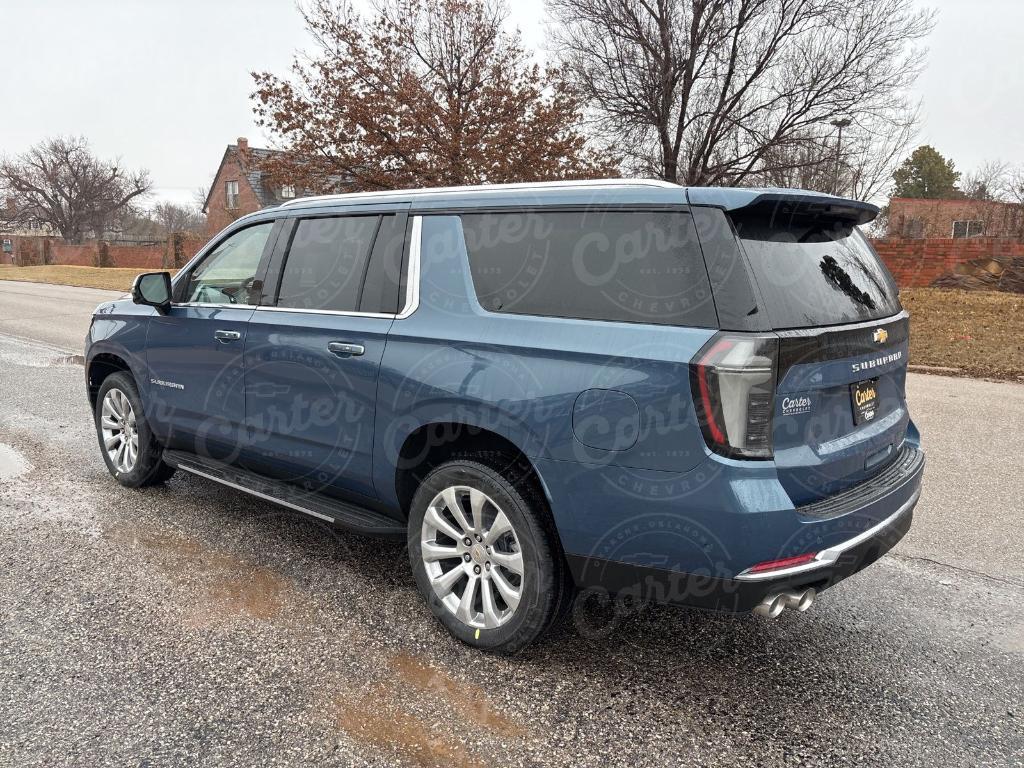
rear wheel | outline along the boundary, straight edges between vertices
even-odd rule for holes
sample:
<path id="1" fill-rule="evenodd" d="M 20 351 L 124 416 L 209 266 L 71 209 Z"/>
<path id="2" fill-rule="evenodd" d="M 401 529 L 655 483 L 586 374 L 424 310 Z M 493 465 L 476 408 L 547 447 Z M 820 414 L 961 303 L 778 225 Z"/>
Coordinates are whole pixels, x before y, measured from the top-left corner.
<path id="1" fill-rule="evenodd" d="M 515 485 L 486 464 L 467 459 L 447 462 L 429 473 L 413 498 L 409 524 L 409 554 L 418 587 L 438 620 L 457 638 L 474 646 L 505 653 L 516 652 L 538 639 L 559 616 L 572 592 L 564 562 L 542 501 L 521 484 Z"/>
<path id="2" fill-rule="evenodd" d="M 108 469 L 118 482 L 128 487 L 140 487 L 163 483 L 174 474 L 174 469 L 162 461 L 162 448 L 156 440 L 143 414 L 142 403 L 134 379 L 127 372 L 120 372 L 111 375 L 104 380 L 98 392 L 95 415 L 96 428 L 102 455 Z"/>

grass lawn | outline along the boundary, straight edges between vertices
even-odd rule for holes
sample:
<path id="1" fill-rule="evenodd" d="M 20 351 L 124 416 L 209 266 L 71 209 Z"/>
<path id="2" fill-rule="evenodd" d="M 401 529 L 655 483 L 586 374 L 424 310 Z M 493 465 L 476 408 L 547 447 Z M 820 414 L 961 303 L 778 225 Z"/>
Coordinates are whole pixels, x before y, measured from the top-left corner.
<path id="1" fill-rule="evenodd" d="M 111 290 L 128 291 L 134 278 L 142 272 L 153 271 L 140 268 L 106 268 L 75 266 L 41 266 L 19 267 L 3 264 L 0 268 L 0 280 L 12 280 L 32 282 L 58 284 Z M 172 274 L 177 270 L 169 270 Z"/>
<path id="2" fill-rule="evenodd" d="M 911 314 L 910 364 L 956 368 L 966 375 L 991 378 L 1024 381 L 1024 295 L 1002 292 L 967 291 L 936 288 L 903 289 L 900 294 L 903 305 Z"/>
<path id="3" fill-rule="evenodd" d="M 910 364 L 957 369 L 964 375 L 1024 381 L 1024 295 L 1001 292 L 967 291 L 931 288 L 914 288 L 901 291 L 901 300 L 911 314 L 911 341 Z M 67 266 L 16 267 L 5 265 L 0 267 L 0 280 L 7 279 L 128 291 L 135 276 L 145 270 L 132 268 L 106 268 Z"/>

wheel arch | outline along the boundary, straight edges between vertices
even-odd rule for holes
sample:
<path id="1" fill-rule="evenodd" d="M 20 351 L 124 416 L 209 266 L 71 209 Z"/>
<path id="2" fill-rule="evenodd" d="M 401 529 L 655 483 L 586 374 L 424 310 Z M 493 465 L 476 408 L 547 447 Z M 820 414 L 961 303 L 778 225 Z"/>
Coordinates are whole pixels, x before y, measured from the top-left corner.
<path id="1" fill-rule="evenodd" d="M 466 423 L 449 421 L 433 421 L 419 426 L 407 435 L 399 450 L 395 468 L 395 489 L 402 513 L 407 520 L 412 500 L 421 481 L 432 469 L 455 458 L 472 456 L 476 460 L 503 474 L 514 482 L 529 483 L 546 505 L 544 512 L 552 518 L 550 493 L 534 464 L 523 450 L 510 439 L 489 429 Z"/>
<path id="2" fill-rule="evenodd" d="M 90 406 L 95 409 L 99 390 L 105 380 L 111 375 L 118 372 L 126 372 L 132 375 L 138 385 L 135 375 L 126 359 L 116 354 L 108 352 L 101 352 L 92 356 L 88 363 L 86 374 Z"/>

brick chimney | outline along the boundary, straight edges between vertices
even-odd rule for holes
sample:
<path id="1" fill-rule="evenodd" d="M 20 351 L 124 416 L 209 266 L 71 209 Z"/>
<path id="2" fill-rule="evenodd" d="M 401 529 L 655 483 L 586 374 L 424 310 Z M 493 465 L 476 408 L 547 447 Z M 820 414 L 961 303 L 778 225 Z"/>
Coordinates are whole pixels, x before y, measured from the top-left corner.
<path id="1" fill-rule="evenodd" d="M 241 153 L 245 153 L 249 151 L 248 142 L 247 138 L 243 137 L 238 137 L 236 141 L 238 149 Z"/>

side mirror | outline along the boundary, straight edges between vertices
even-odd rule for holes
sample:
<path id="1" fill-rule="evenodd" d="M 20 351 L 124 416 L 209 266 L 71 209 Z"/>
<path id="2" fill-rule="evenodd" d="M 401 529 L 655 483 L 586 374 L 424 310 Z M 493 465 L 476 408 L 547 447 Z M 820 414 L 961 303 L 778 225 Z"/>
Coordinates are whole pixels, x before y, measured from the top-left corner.
<path id="1" fill-rule="evenodd" d="M 169 272 L 142 273 L 136 277 L 131 290 L 131 295 L 134 303 L 152 306 L 162 313 L 167 311 L 171 304 L 171 277 Z"/>

